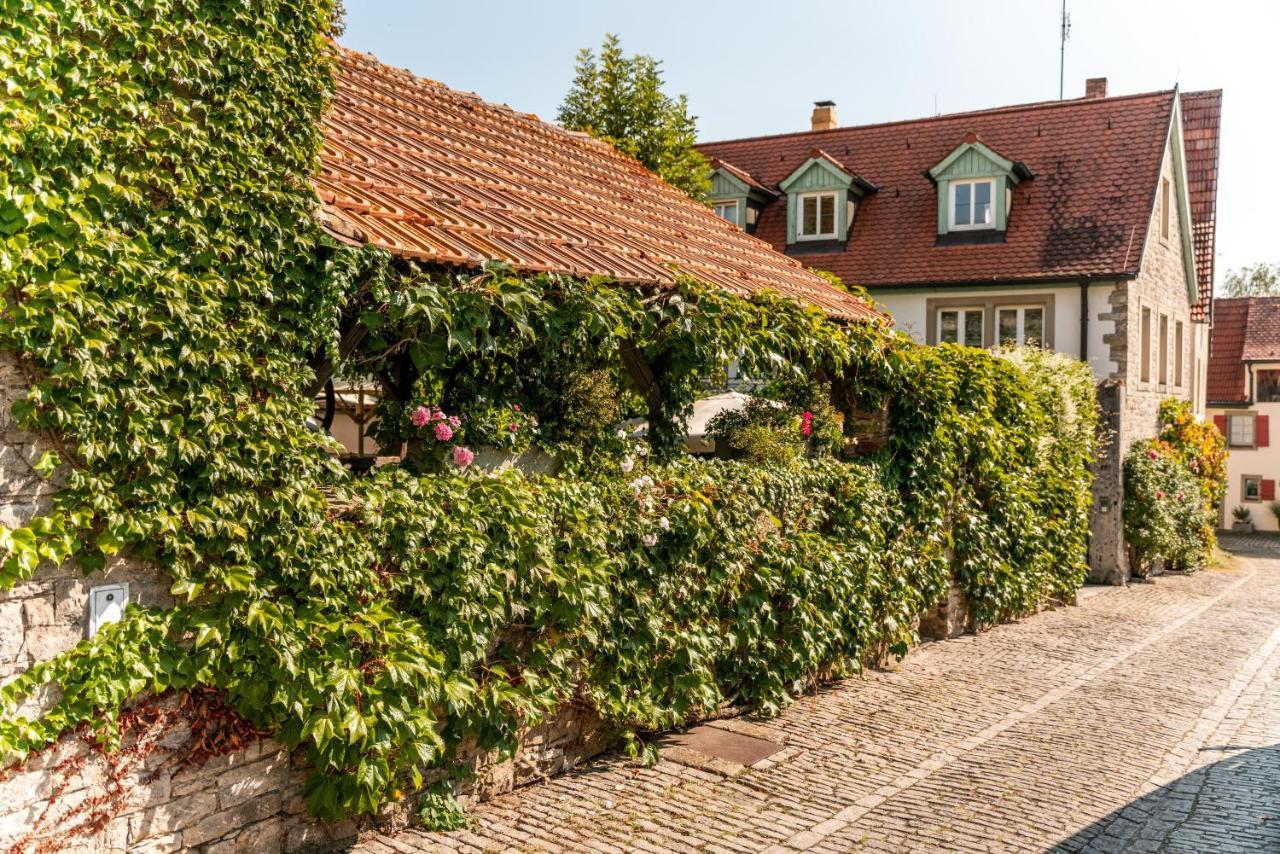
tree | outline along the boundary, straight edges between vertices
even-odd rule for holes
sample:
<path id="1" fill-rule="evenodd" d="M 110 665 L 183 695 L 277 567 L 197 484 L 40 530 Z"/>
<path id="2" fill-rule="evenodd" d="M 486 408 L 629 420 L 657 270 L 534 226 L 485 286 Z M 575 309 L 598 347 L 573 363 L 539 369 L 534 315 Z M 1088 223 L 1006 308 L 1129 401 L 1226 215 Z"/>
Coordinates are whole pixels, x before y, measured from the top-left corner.
<path id="1" fill-rule="evenodd" d="M 616 35 L 606 34 L 598 58 L 590 48 L 578 52 L 575 79 L 558 112 L 558 121 L 568 129 L 586 132 L 611 144 L 695 199 L 703 200 L 710 190 L 710 162 L 692 147 L 696 139 L 696 118 L 688 114 L 687 96 L 669 97 L 662 92 L 663 78 L 659 61 L 644 55 L 625 56 Z"/>
<path id="2" fill-rule="evenodd" d="M 1280 295 L 1280 264 L 1258 263 L 1229 271 L 1224 278 L 1221 290 L 1221 296 L 1228 297 L 1271 296 Z"/>

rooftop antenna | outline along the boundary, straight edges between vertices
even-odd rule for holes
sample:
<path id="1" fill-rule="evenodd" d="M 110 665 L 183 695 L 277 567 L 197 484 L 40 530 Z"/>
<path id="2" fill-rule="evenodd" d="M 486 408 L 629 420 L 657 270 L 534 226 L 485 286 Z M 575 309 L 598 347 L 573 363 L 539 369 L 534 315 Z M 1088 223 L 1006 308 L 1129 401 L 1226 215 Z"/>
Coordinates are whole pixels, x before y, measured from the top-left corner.
<path id="1" fill-rule="evenodd" d="M 1065 45 L 1069 37 L 1071 25 L 1070 16 L 1066 9 L 1066 0 L 1063 0 L 1062 4 L 1060 38 L 1060 74 L 1059 99 L 1064 100 Z"/>

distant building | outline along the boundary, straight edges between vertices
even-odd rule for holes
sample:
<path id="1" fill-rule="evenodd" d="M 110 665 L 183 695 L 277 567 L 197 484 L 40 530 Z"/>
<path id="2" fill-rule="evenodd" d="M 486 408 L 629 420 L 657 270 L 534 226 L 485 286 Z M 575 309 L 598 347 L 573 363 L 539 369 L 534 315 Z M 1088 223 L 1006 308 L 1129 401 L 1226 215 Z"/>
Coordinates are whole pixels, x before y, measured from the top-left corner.
<path id="1" fill-rule="evenodd" d="M 1280 445 L 1270 443 L 1270 417 L 1280 415 L 1280 296 L 1215 300 L 1208 378 L 1208 412 L 1228 441 L 1227 486 L 1221 525 L 1231 527 L 1233 508 L 1240 506 L 1250 509 L 1255 526 L 1261 530 L 1280 530 L 1269 504 L 1277 499 L 1276 482 L 1280 475 Z"/>

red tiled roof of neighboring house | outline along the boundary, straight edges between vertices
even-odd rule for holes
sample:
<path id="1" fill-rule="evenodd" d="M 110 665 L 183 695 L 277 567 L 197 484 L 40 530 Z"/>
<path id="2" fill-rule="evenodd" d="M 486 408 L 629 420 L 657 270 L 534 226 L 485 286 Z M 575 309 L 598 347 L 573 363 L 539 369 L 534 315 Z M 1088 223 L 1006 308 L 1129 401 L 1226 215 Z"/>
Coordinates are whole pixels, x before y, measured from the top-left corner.
<path id="1" fill-rule="evenodd" d="M 1198 282 L 1199 300 L 1193 311 L 1194 319 L 1205 319 L 1211 306 L 1215 269 L 1216 209 L 1222 93 L 1221 89 L 1181 94 L 1185 160 Z"/>
<path id="2" fill-rule="evenodd" d="M 807 263 L 833 272 L 852 285 L 879 286 L 1052 280 L 1136 276 L 1142 259 L 1176 92 L 1172 90 L 1138 95 L 1048 102 L 880 124 L 700 144 L 702 153 L 729 162 L 772 189 L 802 164 L 818 146 L 846 169 L 880 188 L 860 201 L 846 247 L 796 255 Z M 1004 157 L 1025 165 L 1033 176 L 1017 184 L 1004 242 L 937 245 L 937 190 L 927 172 L 967 140 L 977 139 Z M 755 234 L 779 248 L 786 246 L 786 206 L 779 201 L 764 207 Z M 1193 96 L 1198 176 L 1204 176 L 1210 134 L 1208 94 Z M 1212 207 L 1213 187 L 1198 178 L 1191 195 L 1201 211 Z M 1212 229 L 1202 242 L 1211 255 Z"/>
<path id="3" fill-rule="evenodd" d="M 607 276 L 627 283 L 668 285 L 682 274 L 745 296 L 768 290 L 808 302 L 841 319 L 883 318 L 862 300 L 835 288 L 802 265 L 743 232 L 604 143 L 386 65 L 371 56 L 339 48 L 340 67 L 333 104 L 323 123 L 324 144 L 315 184 L 323 205 L 320 217 L 332 233 L 350 241 L 375 244 L 409 259 L 469 266 L 497 260 L 526 271 L 546 271 L 578 276 Z"/>
<path id="4" fill-rule="evenodd" d="M 1245 297 L 1214 300 L 1209 363 L 1207 374 L 1207 399 L 1211 402 L 1246 402 L 1248 393 L 1245 384 L 1245 363 L 1250 361 L 1267 362 L 1280 361 L 1280 297 Z"/>

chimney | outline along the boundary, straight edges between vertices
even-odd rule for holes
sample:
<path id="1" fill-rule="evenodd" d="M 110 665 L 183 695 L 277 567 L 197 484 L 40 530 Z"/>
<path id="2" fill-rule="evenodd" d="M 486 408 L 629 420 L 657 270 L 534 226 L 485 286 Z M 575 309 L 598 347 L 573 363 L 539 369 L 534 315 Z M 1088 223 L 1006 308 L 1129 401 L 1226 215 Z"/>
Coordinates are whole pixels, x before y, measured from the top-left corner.
<path id="1" fill-rule="evenodd" d="M 1100 77 L 1086 79 L 1086 86 L 1085 99 L 1092 99 L 1107 98 L 1107 77 Z"/>
<path id="2" fill-rule="evenodd" d="M 837 125 L 835 102 L 830 100 L 815 101 L 811 121 L 811 131 L 817 131 L 835 129 Z"/>

